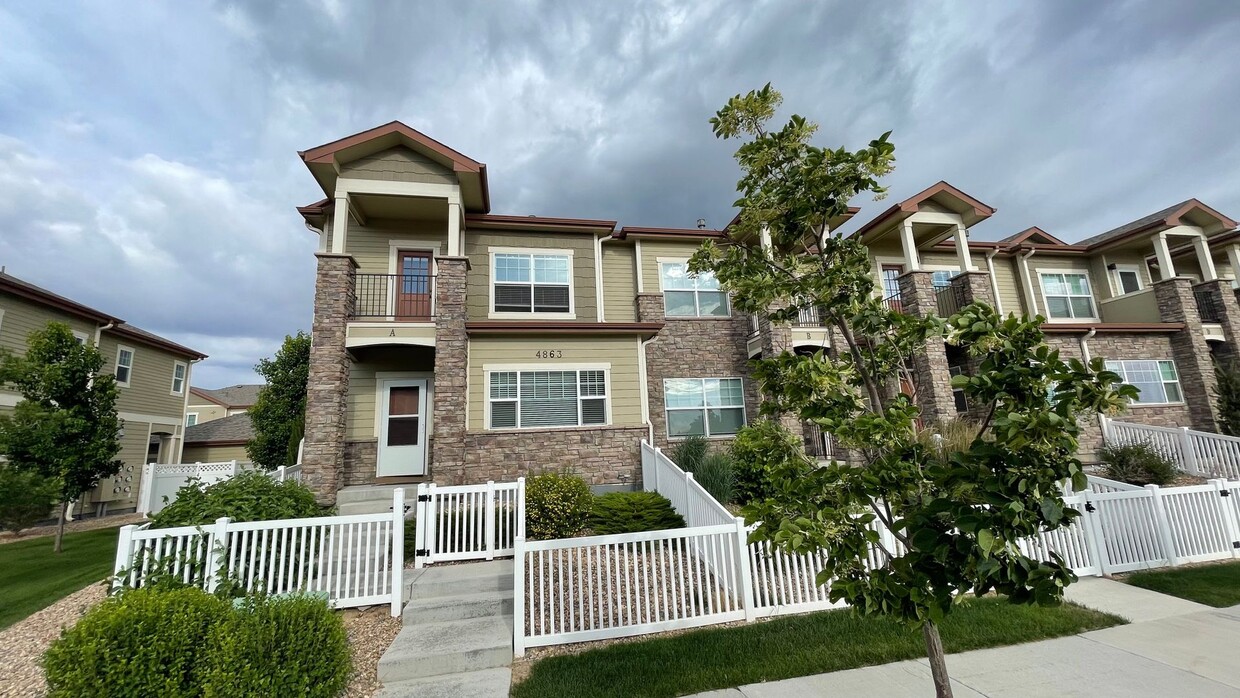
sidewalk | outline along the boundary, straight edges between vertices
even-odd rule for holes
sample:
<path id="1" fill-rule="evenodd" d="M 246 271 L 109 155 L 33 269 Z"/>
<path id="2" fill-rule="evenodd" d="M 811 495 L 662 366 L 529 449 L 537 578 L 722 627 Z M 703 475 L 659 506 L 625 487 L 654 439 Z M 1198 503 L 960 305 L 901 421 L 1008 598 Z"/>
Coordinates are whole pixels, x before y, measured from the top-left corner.
<path id="1" fill-rule="evenodd" d="M 1089 578 L 1069 596 L 1073 601 L 1134 620 L 1132 624 L 1046 641 L 948 655 L 947 662 L 956 698 L 1030 698 L 1048 696 L 1079 696 L 1085 698 L 1192 695 L 1196 698 L 1240 698 L 1240 662 L 1235 662 L 1240 641 L 1240 606 L 1217 610 L 1109 580 Z M 923 698 L 934 694 L 928 662 L 920 659 L 697 694 L 696 698 L 785 698 L 851 696 L 881 696 L 885 698 Z"/>

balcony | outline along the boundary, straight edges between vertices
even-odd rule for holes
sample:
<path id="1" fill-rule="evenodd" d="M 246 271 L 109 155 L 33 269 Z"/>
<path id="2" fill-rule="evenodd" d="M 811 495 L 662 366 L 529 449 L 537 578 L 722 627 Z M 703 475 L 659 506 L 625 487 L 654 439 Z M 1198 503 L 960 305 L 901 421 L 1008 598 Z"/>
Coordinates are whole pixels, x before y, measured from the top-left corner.
<path id="1" fill-rule="evenodd" d="M 834 448 L 833 438 L 818 425 L 810 422 L 804 422 L 802 432 L 806 455 L 817 460 L 829 460 L 833 458 Z"/>
<path id="2" fill-rule="evenodd" d="M 1226 312 L 1221 299 L 1213 289 L 1194 288 L 1193 293 L 1199 317 L 1202 323 L 1211 324 L 1221 323 Z"/>
<path id="3" fill-rule="evenodd" d="M 898 290 L 896 292 L 883 298 L 883 303 L 888 309 L 898 313 L 904 312 L 904 306 L 901 294 Z"/>
<path id="4" fill-rule="evenodd" d="M 350 319 L 359 320 L 422 323 L 432 322 L 434 317 L 433 291 L 434 285 L 434 276 L 429 274 L 357 274 L 355 284 L 355 302 L 353 311 Z"/>
<path id="5" fill-rule="evenodd" d="M 962 286 L 955 284 L 936 288 L 936 302 L 938 315 L 945 318 L 952 316 L 968 303 L 965 302 L 965 290 Z"/>
<path id="6" fill-rule="evenodd" d="M 799 309 L 797 320 L 793 324 L 794 327 L 807 328 L 818 328 L 827 327 L 828 325 L 823 319 L 823 314 L 818 307 L 809 307 Z"/>

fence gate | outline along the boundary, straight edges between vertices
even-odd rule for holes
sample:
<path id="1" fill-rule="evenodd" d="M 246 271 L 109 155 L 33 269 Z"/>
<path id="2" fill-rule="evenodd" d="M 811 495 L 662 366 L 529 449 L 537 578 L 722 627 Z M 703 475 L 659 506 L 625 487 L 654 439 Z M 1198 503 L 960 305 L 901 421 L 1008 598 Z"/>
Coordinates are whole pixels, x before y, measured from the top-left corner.
<path id="1" fill-rule="evenodd" d="M 434 484 L 418 484 L 416 492 L 416 505 L 413 511 L 416 519 L 415 548 L 415 566 L 419 568 L 437 562 L 495 558 L 514 554 L 515 538 L 525 536 L 525 488 L 524 477 L 514 482 L 440 487 Z"/>

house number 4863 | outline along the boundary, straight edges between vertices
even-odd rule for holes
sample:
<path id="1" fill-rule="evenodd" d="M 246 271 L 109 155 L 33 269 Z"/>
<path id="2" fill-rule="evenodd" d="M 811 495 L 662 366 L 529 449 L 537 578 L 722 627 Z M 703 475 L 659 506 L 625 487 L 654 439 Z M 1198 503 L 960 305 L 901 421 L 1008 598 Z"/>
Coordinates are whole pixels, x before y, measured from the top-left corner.
<path id="1" fill-rule="evenodd" d="M 550 350 L 541 350 L 535 351 L 535 358 L 546 359 L 556 359 L 563 358 L 563 350 L 552 349 Z"/>

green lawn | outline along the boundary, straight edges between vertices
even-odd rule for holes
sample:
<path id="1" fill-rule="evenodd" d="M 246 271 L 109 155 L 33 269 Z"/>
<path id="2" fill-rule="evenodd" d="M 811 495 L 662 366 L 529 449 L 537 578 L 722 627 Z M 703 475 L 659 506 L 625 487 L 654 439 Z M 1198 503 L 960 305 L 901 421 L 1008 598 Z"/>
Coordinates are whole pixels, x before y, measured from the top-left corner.
<path id="1" fill-rule="evenodd" d="M 1123 580 L 1136 586 L 1186 599 L 1214 607 L 1227 607 L 1240 604 L 1240 562 L 1231 562 L 1194 567 L 1132 573 Z"/>
<path id="2" fill-rule="evenodd" d="M 796 677 L 922 657 L 925 651 L 921 633 L 884 619 L 862 618 L 845 609 L 785 618 L 743 626 L 700 630 L 669 637 L 609 646 L 575 655 L 552 657 L 534 663 L 530 677 L 513 689 L 515 698 L 601 697 L 671 697 L 765 681 Z M 948 653 L 1020 643 L 1073 634 L 1123 623 L 1121 618 L 1070 605 L 1046 608 L 1011 605 L 999 598 L 972 599 L 957 607 L 940 628 Z"/>
<path id="3" fill-rule="evenodd" d="M 63 552 L 58 555 L 52 552 L 53 537 L 42 537 L 0 545 L 0 629 L 7 627 L 17 621 L 94 582 L 101 581 L 111 574 L 115 558 L 119 528 L 111 528 L 65 534 L 63 542 Z"/>

